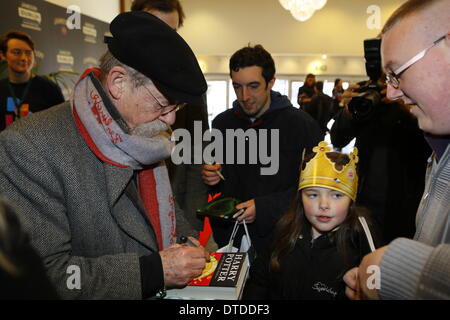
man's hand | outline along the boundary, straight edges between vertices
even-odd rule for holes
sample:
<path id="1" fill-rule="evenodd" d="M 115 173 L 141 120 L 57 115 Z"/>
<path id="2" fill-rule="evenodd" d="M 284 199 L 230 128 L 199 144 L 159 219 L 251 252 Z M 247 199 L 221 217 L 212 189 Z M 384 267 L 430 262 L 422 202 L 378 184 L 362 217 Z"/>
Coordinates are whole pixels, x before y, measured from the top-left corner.
<path id="1" fill-rule="evenodd" d="M 205 266 L 206 262 L 209 261 L 209 254 L 202 246 L 195 247 L 182 244 L 176 244 L 167 249 L 165 249 L 159 252 L 162 261 L 164 276 L 164 281 L 166 288 L 177 287 L 183 287 L 191 280 L 200 275 Z"/>
<path id="2" fill-rule="evenodd" d="M 346 273 L 343 278 L 343 279 L 346 284 L 345 294 L 346 294 L 349 299 L 354 300 L 360 300 L 361 298 L 359 295 L 359 290 L 358 271 L 358 267 L 355 267 L 346 272 Z"/>
<path id="3" fill-rule="evenodd" d="M 388 248 L 388 246 L 384 246 L 365 256 L 360 264 L 359 268 L 354 268 L 350 270 L 345 274 L 343 279 L 346 284 L 346 294 L 349 298 L 353 300 L 360 299 L 368 299 L 372 300 L 379 299 L 378 290 L 377 288 L 368 288 L 368 278 L 373 275 L 373 271 L 370 271 L 370 267 L 373 266 L 379 267 L 380 264 L 385 252 Z"/>
<path id="4" fill-rule="evenodd" d="M 342 97 L 341 103 L 343 104 L 345 112 L 349 115 L 351 115 L 350 111 L 348 109 L 348 105 L 353 97 L 358 96 L 360 93 L 354 91 L 360 88 L 361 87 L 357 84 L 352 84 L 343 92 Z"/>
<path id="5" fill-rule="evenodd" d="M 221 172 L 222 168 L 221 164 L 205 164 L 203 165 L 202 174 L 202 178 L 205 184 L 212 186 L 217 184 L 219 183 L 221 179 L 218 173 L 217 172 L 217 171 Z"/>
<path id="6" fill-rule="evenodd" d="M 254 199 L 252 199 L 241 203 L 236 206 L 236 209 L 245 209 L 245 211 L 236 219 L 241 223 L 244 219 L 246 223 L 251 223 L 255 221 L 256 217 L 256 207 Z"/>

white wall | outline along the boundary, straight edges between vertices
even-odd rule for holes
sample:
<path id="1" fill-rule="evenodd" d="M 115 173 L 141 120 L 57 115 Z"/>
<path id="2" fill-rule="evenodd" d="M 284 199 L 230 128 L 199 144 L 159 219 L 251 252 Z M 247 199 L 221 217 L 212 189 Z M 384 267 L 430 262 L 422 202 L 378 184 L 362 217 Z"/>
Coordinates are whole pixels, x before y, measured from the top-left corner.
<path id="1" fill-rule="evenodd" d="M 254 44 L 260 43 L 274 56 L 277 68 L 277 74 L 294 75 L 310 73 L 329 75 L 353 75 L 364 76 L 365 72 L 362 43 L 364 39 L 375 37 L 381 29 L 370 30 L 366 22 L 372 14 L 366 13 L 369 6 L 374 5 L 380 8 L 380 19 L 381 27 L 389 16 L 404 0 L 329 0 L 324 8 L 318 11 L 306 22 L 298 22 L 280 5 L 278 0 L 180 0 L 186 14 L 186 20 L 179 32 L 192 48 L 199 59 L 204 72 L 211 74 L 228 74 L 228 60 L 232 53 L 249 43 Z M 120 0 L 45 0 L 64 7 L 74 4 L 79 6 L 83 13 L 109 23 L 120 12 Z M 326 54 L 327 58 L 322 60 L 322 54 Z"/>
<path id="2" fill-rule="evenodd" d="M 120 0 L 44 0 L 46 1 L 63 7 L 67 7 L 71 5 L 76 5 L 81 8 L 81 13 L 105 22 L 110 23 L 113 19 L 120 11 Z"/>
<path id="3" fill-rule="evenodd" d="M 254 44 L 261 43 L 273 54 L 292 54 L 296 55 L 317 54 L 363 56 L 362 40 L 368 38 L 376 36 L 380 30 L 368 30 L 367 21 L 369 15 L 366 11 L 370 5 L 377 5 L 381 10 L 381 25 L 385 22 L 388 17 L 404 0 L 329 0 L 324 8 L 316 12 L 312 18 L 305 22 L 300 22 L 291 17 L 289 12 L 283 9 L 278 0 L 180 0 L 187 16 L 184 27 L 180 29 L 180 33 L 191 46 L 196 54 L 203 55 L 229 55 L 250 42 Z M 65 7 L 73 4 L 81 7 L 82 13 L 109 23 L 120 12 L 120 0 L 47 0 L 46 1 Z"/>
<path id="4" fill-rule="evenodd" d="M 186 16 L 184 25 L 179 32 L 192 48 L 199 59 L 202 69 L 206 73 L 228 73 L 228 60 L 232 53 L 248 44 L 261 44 L 274 56 L 278 74 L 290 75 L 311 73 L 329 75 L 365 75 L 363 40 L 377 36 L 388 17 L 405 0 L 328 0 L 326 6 L 314 14 L 312 18 L 304 22 L 297 21 L 280 5 L 278 0 L 181 0 Z M 366 11 L 373 5 L 380 9 L 380 28 L 370 30 L 367 21 L 373 14 Z M 327 59 L 322 59 L 323 54 L 327 55 Z"/>
<path id="5" fill-rule="evenodd" d="M 260 43 L 269 51 L 274 54 L 312 54 L 363 55 L 362 43 L 363 39 L 375 37 L 381 30 L 370 30 L 367 25 L 367 20 L 370 16 L 367 12 L 367 8 L 372 5 L 378 6 L 381 10 L 381 26 L 389 16 L 404 0 L 328 0 L 326 6 L 315 13 L 313 17 L 305 22 L 300 22 L 296 20 L 280 5 L 278 0 L 181 0 L 187 17 L 184 27 L 180 29 L 180 33 L 192 47 L 197 54 L 207 55 L 230 54 L 249 43 L 255 44 Z"/>

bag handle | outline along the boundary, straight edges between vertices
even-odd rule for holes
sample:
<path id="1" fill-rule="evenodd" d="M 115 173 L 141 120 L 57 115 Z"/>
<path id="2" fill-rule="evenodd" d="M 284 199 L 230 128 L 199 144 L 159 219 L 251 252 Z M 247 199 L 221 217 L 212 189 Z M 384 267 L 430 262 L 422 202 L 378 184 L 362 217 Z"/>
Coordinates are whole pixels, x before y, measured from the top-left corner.
<path id="1" fill-rule="evenodd" d="M 227 252 L 231 252 L 234 242 L 234 240 L 240 225 L 238 221 L 236 219 L 236 221 L 233 228 L 227 248 Z M 245 222 L 245 220 L 243 220 L 243 224 L 245 232 L 246 235 L 249 242 L 249 246 L 251 246 L 251 238 L 250 238 L 247 226 Z"/>
<path id="2" fill-rule="evenodd" d="M 250 248 L 252 245 L 251 238 L 250 238 L 247 226 L 245 222 L 245 220 L 243 220 L 243 224 L 245 232 L 246 235 L 248 240 L 249 246 Z"/>
<path id="3" fill-rule="evenodd" d="M 369 227 L 365 218 L 361 216 L 358 217 L 358 218 L 362 226 L 367 239 L 371 250 L 373 253 L 376 249 L 374 243 Z"/>

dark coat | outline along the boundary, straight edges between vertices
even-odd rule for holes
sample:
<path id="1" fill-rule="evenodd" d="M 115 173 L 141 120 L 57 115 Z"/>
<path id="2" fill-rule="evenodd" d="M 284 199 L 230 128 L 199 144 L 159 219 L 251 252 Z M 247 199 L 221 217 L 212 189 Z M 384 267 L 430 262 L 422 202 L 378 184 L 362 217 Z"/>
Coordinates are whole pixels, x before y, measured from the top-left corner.
<path id="1" fill-rule="evenodd" d="M 286 300 L 297 299 L 326 300 L 345 299 L 345 284 L 342 278 L 346 271 L 353 267 L 358 265 L 364 255 L 370 252 L 367 240 L 364 235 L 356 236 L 354 240 L 348 242 L 346 262 L 337 249 L 336 243 L 332 239 L 333 233 L 325 234 L 312 241 L 310 232 L 304 232 L 297 240 L 295 246 L 281 261 L 281 268 L 279 272 L 270 271 L 270 253 L 268 252 L 258 257 L 250 270 L 250 277 L 245 287 L 243 299 L 275 299 Z"/>
<path id="2" fill-rule="evenodd" d="M 431 151 L 423 136 L 423 132 L 418 128 L 416 119 L 413 118 L 407 110 L 396 103 L 380 103 L 367 118 L 358 120 L 354 119 L 343 110 L 337 115 L 331 131 L 331 141 L 334 147 L 345 147 L 352 139 L 356 138 L 355 144 L 359 152 L 359 183 L 356 203 L 370 210 L 373 220 L 377 222 L 386 243 L 398 237 L 412 238 L 415 231 L 415 221 L 416 213 L 424 188 L 424 179 L 427 161 Z"/>
<path id="3" fill-rule="evenodd" d="M 65 100 L 60 88 L 57 84 L 41 76 L 36 76 L 31 79 L 31 83 L 27 94 L 21 104 L 27 104 L 30 114 L 44 110 L 61 103 Z M 8 116 L 14 119 L 15 115 L 13 110 L 15 107 L 11 93 L 8 86 L 8 79 L 0 80 L 0 131 L 4 130 L 7 125 L 7 118 Z M 24 93 L 27 83 L 21 84 L 11 84 L 17 99 L 21 99 Z"/>
<path id="4" fill-rule="evenodd" d="M 36 252 L 30 243 L 28 235 L 23 231 L 14 208 L 1 198 L 0 200 L 0 255 L 3 257 L 0 260 L 0 300 L 38 300 L 59 299 L 55 289 L 48 278 L 40 257 Z"/>
<path id="5" fill-rule="evenodd" d="M 333 107 L 334 107 L 334 103 L 333 99 L 324 93 L 321 92 L 313 96 L 312 100 L 303 107 L 303 110 L 311 115 L 312 118 L 316 120 L 324 136 L 328 130 L 327 125 L 333 116 L 334 112 Z"/>
<path id="6" fill-rule="evenodd" d="M 299 168 L 303 150 L 311 151 L 320 141 L 321 136 L 319 128 L 315 121 L 306 113 L 293 107 L 288 98 L 273 90 L 271 94 L 272 102 L 269 110 L 253 122 L 244 113 L 236 101 L 233 108 L 221 113 L 213 120 L 212 127 L 221 131 L 224 138 L 224 147 L 227 143 L 225 129 L 242 129 L 246 132 L 250 129 L 256 129 L 258 143 L 261 136 L 262 129 L 268 129 L 267 137 L 269 142 L 267 149 L 269 153 L 271 149 L 270 129 L 279 129 L 279 152 L 275 148 L 274 151 L 279 157 L 278 171 L 272 175 L 262 175 L 260 169 L 271 165 L 263 165 L 258 156 L 257 163 L 253 164 L 249 163 L 250 146 L 254 146 L 247 137 L 245 142 L 246 158 L 245 164 L 236 164 L 236 144 L 234 155 L 234 164 L 223 164 L 223 174 L 226 180 L 219 183 L 216 190 L 222 192 L 224 196 L 231 196 L 244 201 L 255 199 L 256 207 L 256 221 L 248 225 L 250 236 L 257 252 L 259 252 L 268 247 L 273 227 L 280 215 L 284 212 L 295 195 L 298 184 Z M 222 221 L 212 221 L 214 239 L 220 247 L 228 243 L 233 225 Z M 240 229 L 237 239 L 243 234 L 243 228 Z M 225 161 L 227 155 L 226 150 L 223 151 Z"/>
<path id="7" fill-rule="evenodd" d="M 194 160 L 190 163 L 184 163 L 176 165 L 172 163 L 171 158 L 166 161 L 176 208 L 184 213 L 187 220 L 195 230 L 203 230 L 203 220 L 196 215 L 196 210 L 207 203 L 208 193 L 208 187 L 202 180 L 201 176 L 202 164 L 194 164 Z M 194 128 L 195 122 L 201 122 L 202 128 L 202 134 L 209 129 L 207 108 L 206 103 L 203 105 L 189 105 L 182 109 L 176 113 L 176 122 L 171 126 L 172 130 L 181 129 L 187 129 L 192 137 L 195 135 Z M 202 146 L 196 146 L 196 141 L 194 137 L 191 141 L 191 150 L 197 147 L 204 147 Z"/>

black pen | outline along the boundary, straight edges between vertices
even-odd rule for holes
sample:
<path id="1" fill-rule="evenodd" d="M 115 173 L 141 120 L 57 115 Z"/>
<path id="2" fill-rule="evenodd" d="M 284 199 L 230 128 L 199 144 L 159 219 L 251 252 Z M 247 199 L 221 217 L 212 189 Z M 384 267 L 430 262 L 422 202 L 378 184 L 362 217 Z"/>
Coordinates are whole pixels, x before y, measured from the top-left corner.
<path id="1" fill-rule="evenodd" d="M 194 247 L 198 247 L 198 245 L 197 245 L 191 241 L 188 237 L 184 236 L 181 236 L 180 239 L 180 244 L 184 244 Z"/>
<path id="2" fill-rule="evenodd" d="M 245 208 L 243 208 L 239 210 L 232 216 L 232 218 L 236 218 L 240 216 L 245 210 Z"/>
<path id="3" fill-rule="evenodd" d="M 225 180 L 225 178 L 219 170 L 214 170 L 215 173 L 219 175 L 218 176 L 221 178 L 219 179 Z M 206 164 L 210 165 L 214 165 L 215 163 L 210 162 L 206 162 Z"/>
<path id="4" fill-rule="evenodd" d="M 179 242 L 180 244 L 184 244 L 188 246 L 195 247 L 201 247 L 201 245 L 198 245 L 192 242 L 188 237 L 184 236 L 180 236 Z M 210 262 L 210 257 L 208 253 L 206 260 L 208 262 Z"/>

